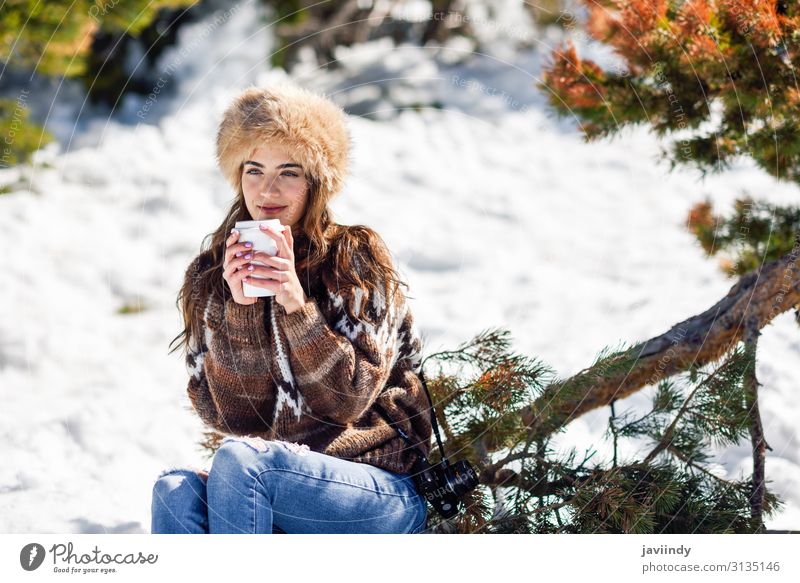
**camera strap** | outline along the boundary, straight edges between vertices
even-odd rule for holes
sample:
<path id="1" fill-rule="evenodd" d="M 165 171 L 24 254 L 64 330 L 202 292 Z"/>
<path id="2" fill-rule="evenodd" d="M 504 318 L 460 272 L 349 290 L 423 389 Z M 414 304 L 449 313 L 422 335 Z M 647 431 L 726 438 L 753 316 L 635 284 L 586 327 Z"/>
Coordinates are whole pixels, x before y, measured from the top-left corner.
<path id="1" fill-rule="evenodd" d="M 430 394 L 428 390 L 424 375 L 424 371 L 420 368 L 419 376 L 430 405 L 430 418 L 432 427 L 441 453 L 441 457 L 445 464 L 449 465 L 445 454 L 440 435 L 435 411 Z M 401 428 L 393 424 L 392 420 L 382 406 L 376 402 L 374 408 L 387 422 L 391 426 L 397 431 L 401 438 L 417 451 L 423 461 L 428 462 L 427 458 L 419 448 Z"/>

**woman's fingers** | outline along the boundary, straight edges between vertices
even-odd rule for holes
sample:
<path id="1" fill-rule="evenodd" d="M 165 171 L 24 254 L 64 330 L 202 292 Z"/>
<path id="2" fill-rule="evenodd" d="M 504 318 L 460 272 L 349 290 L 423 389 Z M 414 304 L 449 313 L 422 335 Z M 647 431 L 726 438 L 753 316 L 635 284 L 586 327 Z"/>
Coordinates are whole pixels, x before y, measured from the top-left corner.
<path id="1" fill-rule="evenodd" d="M 246 243 L 236 243 L 227 248 L 225 255 L 224 264 L 226 266 L 228 262 L 229 262 L 238 256 L 242 256 L 245 254 L 253 252 L 252 247 L 246 246 Z"/>
<path id="2" fill-rule="evenodd" d="M 232 274 L 225 278 L 225 280 L 228 284 L 234 297 L 237 301 L 243 296 L 243 292 L 242 281 L 245 276 L 248 273 L 240 271 Z"/>
<path id="3" fill-rule="evenodd" d="M 243 295 L 243 283 L 247 283 L 255 287 L 267 289 L 278 292 L 283 284 L 290 281 L 290 277 L 293 266 L 293 239 L 288 226 L 284 226 L 282 233 L 268 229 L 261 229 L 275 240 L 277 249 L 277 255 L 271 255 L 264 251 L 257 251 L 252 249 L 252 245 L 239 241 L 240 234 L 238 230 L 234 230 L 226 240 L 226 250 L 223 265 L 223 277 L 228 283 L 236 302 L 245 305 L 255 303 L 259 298 L 249 298 Z"/>
<path id="4" fill-rule="evenodd" d="M 284 226 L 283 231 L 277 232 L 265 225 L 261 225 L 261 231 L 266 233 L 275 240 L 278 250 L 277 256 L 287 259 L 292 258 L 292 250 L 288 245 L 284 234 L 289 228 L 288 226 Z"/>
<path id="5" fill-rule="evenodd" d="M 262 262 L 279 270 L 289 270 L 291 267 L 291 260 L 277 256 L 273 256 L 264 251 L 254 251 L 254 260 Z"/>
<path id="6" fill-rule="evenodd" d="M 226 277 L 231 274 L 242 269 L 247 269 L 250 265 L 252 261 L 257 261 L 262 262 L 268 265 L 273 265 L 276 271 L 282 271 L 281 266 L 285 270 L 287 263 L 284 259 L 274 257 L 262 251 L 246 252 L 242 257 L 234 257 L 228 264 L 224 271 Z M 259 266 L 256 264 L 252 264 L 254 268 Z"/>
<path id="7" fill-rule="evenodd" d="M 250 260 L 243 257 L 241 258 L 235 259 L 228 264 L 223 273 L 223 277 L 227 279 L 234 274 L 238 273 L 240 271 L 247 271 L 246 267 L 248 266 Z"/>
<path id="8" fill-rule="evenodd" d="M 243 256 L 248 253 L 253 253 L 252 244 L 251 242 L 238 242 L 239 232 L 235 231 L 226 239 L 226 250 L 222 268 L 227 268 L 229 263 L 235 258 Z"/>
<path id="9" fill-rule="evenodd" d="M 251 274 L 266 277 L 279 282 L 285 282 L 290 280 L 289 270 L 291 267 L 291 261 L 287 259 L 275 256 L 272 256 L 265 252 L 261 251 L 256 251 L 253 260 L 264 263 L 266 265 L 261 265 L 253 263 L 247 267 L 254 267 L 250 272 Z"/>
<path id="10" fill-rule="evenodd" d="M 292 250 L 292 254 L 294 250 L 294 242 L 291 227 L 287 226 L 286 225 L 283 232 L 287 241 L 289 248 Z"/>
<path id="11" fill-rule="evenodd" d="M 270 278 L 271 279 L 280 282 L 284 282 L 289 281 L 289 274 L 285 271 L 275 269 L 271 267 L 256 265 L 252 265 L 253 269 L 249 271 L 250 275 L 257 275 Z"/>
<path id="12" fill-rule="evenodd" d="M 243 280 L 250 271 L 246 269 L 255 253 L 252 248 L 252 244 L 247 242 L 238 242 L 239 238 L 239 231 L 234 229 L 226 240 L 226 247 L 225 256 L 223 262 L 223 277 L 229 286 L 235 302 L 244 305 L 252 305 L 258 301 L 258 297 L 250 297 L 244 296 L 243 287 Z"/>
<path id="13" fill-rule="evenodd" d="M 234 267 L 234 272 L 225 278 L 231 290 L 235 302 L 244 305 L 252 305 L 258 301 L 258 297 L 248 297 L 244 295 L 243 283 L 246 277 L 249 272 L 245 269 L 241 269 L 236 271 Z"/>
<path id="14" fill-rule="evenodd" d="M 265 279 L 253 277 L 250 275 L 248 275 L 243 278 L 243 281 L 249 284 L 254 286 L 277 291 L 282 284 L 281 282 L 270 279 Z"/>

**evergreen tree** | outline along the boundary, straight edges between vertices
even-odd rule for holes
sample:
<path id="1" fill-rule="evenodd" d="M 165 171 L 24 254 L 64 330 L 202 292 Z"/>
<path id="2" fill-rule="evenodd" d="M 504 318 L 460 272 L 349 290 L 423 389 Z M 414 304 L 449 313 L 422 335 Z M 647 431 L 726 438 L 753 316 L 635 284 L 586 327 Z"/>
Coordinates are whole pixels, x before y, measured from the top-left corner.
<path id="1" fill-rule="evenodd" d="M 100 30 L 123 31 L 135 36 L 145 28 L 162 8 L 171 8 L 190 5 L 194 0 L 130 0 L 123 2 L 112 0 L 53 0 L 46 3 L 39 0 L 6 0 L 0 12 L 0 34 L 2 38 L 0 45 L 0 60 L 21 68 L 35 69 L 38 73 L 48 75 L 79 76 L 87 71 L 87 57 L 90 51 L 93 39 Z"/>
<path id="2" fill-rule="evenodd" d="M 113 106 L 130 82 L 129 73 L 124 70 L 124 50 L 120 49 L 113 55 L 99 51 L 96 42 L 98 38 L 114 37 L 113 47 L 125 46 L 120 43 L 121 37 L 134 37 L 142 33 L 163 9 L 192 5 L 195 0 L 130 0 L 123 2 L 115 0 L 5 0 L 0 9 L 0 58 L 2 66 L 46 76 L 59 77 L 75 77 L 82 80 L 92 100 L 102 93 L 114 97 L 109 104 Z M 16 100 L 7 99 L 0 102 L 0 129 L 6 149 L 3 153 L 0 168 L 29 162 L 32 153 L 52 140 L 53 136 L 40 125 L 29 120 L 29 111 L 23 98 L 26 92 L 22 90 Z M 102 59 L 98 64 L 98 53 Z"/>
<path id="3" fill-rule="evenodd" d="M 796 113 L 800 99 L 795 70 L 800 19 L 800 6 L 795 2 L 745 0 L 626 0 L 584 1 L 587 12 L 585 25 L 591 37 L 612 47 L 617 63 L 609 68 L 579 57 L 571 40 L 564 50 L 555 50 L 539 84 L 550 92 L 550 102 L 558 114 L 577 117 L 587 141 L 613 135 L 626 125 L 647 124 L 659 136 L 673 139 L 663 154 L 673 167 L 689 164 L 704 173 L 725 171 L 736 157 L 748 156 L 778 179 L 800 183 L 800 135 Z M 669 438 L 650 453 L 668 452 L 693 469 L 704 460 L 705 437 L 735 445 L 746 426 L 752 442 L 754 465 L 747 498 L 750 508 L 750 521 L 735 528 L 763 530 L 763 515 L 775 509 L 776 500 L 767 492 L 764 474 L 765 441 L 758 408 L 755 362 L 758 330 L 780 312 L 794 306 L 800 316 L 800 298 L 793 290 L 800 251 L 800 208 L 769 205 L 746 197 L 736 200 L 734 217 L 727 219 L 714 215 L 710 199 L 690 209 L 687 225 L 709 255 L 724 251 L 723 268 L 729 276 L 768 275 L 763 285 L 775 293 L 760 296 L 774 301 L 771 312 L 765 303 L 738 312 L 741 332 L 733 339 L 745 343 L 728 342 L 724 361 L 710 377 L 726 378 L 726 402 L 738 405 L 702 413 L 707 425 L 696 424 L 692 413 L 662 436 Z M 564 13 L 561 22 L 570 28 L 579 23 L 576 15 Z M 669 403 L 671 393 L 662 380 L 658 390 Z M 733 377 L 715 374 L 727 366 L 739 372 Z M 660 417 L 657 399 L 647 423 Z M 757 285 L 750 276 L 733 288 Z M 620 436 L 640 425 L 623 424 Z M 656 462 L 654 454 L 642 461 Z M 706 479 L 716 479 L 706 470 Z"/>
<path id="4" fill-rule="evenodd" d="M 646 124 L 660 137 L 670 137 L 670 146 L 662 152 L 673 168 L 685 164 L 706 173 L 726 171 L 735 159 L 747 156 L 776 178 L 800 184 L 800 92 L 797 75 L 800 3 L 771 0 L 643 0 L 625 1 L 583 2 L 587 10 L 586 28 L 591 37 L 612 47 L 617 63 L 609 67 L 579 57 L 571 40 L 564 50 L 555 51 L 540 84 L 550 94 L 550 103 L 558 114 L 577 117 L 587 141 L 612 135 L 627 125 Z M 772 208 L 746 197 L 737 200 L 734 217 L 714 220 L 711 201 L 698 204 L 689 212 L 688 225 L 708 253 L 727 252 L 721 266 L 731 277 L 753 269 L 763 261 L 786 255 L 797 247 L 798 207 Z M 578 15 L 563 12 L 559 22 L 570 30 L 580 25 Z M 749 225 L 750 206 L 756 214 L 773 216 Z"/>

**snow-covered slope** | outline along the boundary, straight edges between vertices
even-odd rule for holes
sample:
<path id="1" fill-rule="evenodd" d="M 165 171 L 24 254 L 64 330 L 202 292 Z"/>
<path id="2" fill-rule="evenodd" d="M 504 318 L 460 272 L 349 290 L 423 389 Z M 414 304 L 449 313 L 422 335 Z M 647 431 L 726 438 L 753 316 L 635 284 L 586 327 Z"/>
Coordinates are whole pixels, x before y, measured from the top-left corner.
<path id="1" fill-rule="evenodd" d="M 346 190 L 332 205 L 339 222 L 368 224 L 384 235 L 410 285 L 411 305 L 430 351 L 454 346 L 487 327 L 502 326 L 512 330 L 516 350 L 541 358 L 565 377 L 588 365 L 603 346 L 646 339 L 717 302 L 731 286 L 683 228 L 688 207 L 708 194 L 723 207 L 745 191 L 777 201 L 789 201 L 797 192 L 746 163 L 704 182 L 686 169 L 670 174 L 658 158 L 658 142 L 644 130 L 628 131 L 610 141 L 584 145 L 573 122 L 554 120 L 533 85 L 550 41 L 545 37 L 528 53 L 479 56 L 461 63 L 458 44 L 434 57 L 430 51 L 383 42 L 339 52 L 345 67 L 334 73 L 306 67 L 297 82 L 329 92 L 354 108 L 355 168 Z M 213 164 L 213 142 L 218 116 L 236 92 L 250 83 L 267 83 L 283 74 L 266 69 L 262 58 L 271 41 L 248 3 L 210 29 L 210 19 L 186 29 L 180 47 L 189 47 L 173 81 L 174 98 L 165 91 L 139 125 L 132 125 L 145 102 L 128 98 L 118 119 L 94 119 L 62 149 L 48 148 L 25 176 L 26 187 L 0 197 L 2 300 L 0 304 L 0 532 L 149 532 L 151 489 L 158 472 L 170 466 L 202 466 L 207 462 L 197 444 L 202 427 L 185 397 L 187 377 L 179 352 L 167 355 L 167 344 L 181 329 L 175 298 L 185 268 L 205 235 L 216 227 L 232 194 Z M 761 410 L 770 451 L 766 466 L 772 489 L 787 501 L 787 511 L 767 524 L 771 528 L 800 528 L 800 450 L 795 425 L 800 409 L 796 388 L 800 335 L 788 313 L 762 331 L 758 374 L 763 384 Z M 610 445 L 602 440 L 608 410 L 580 417 L 559 440 L 561 447 L 595 448 L 608 457 Z M 751 472 L 749 446 L 722 454 L 720 471 L 733 475 Z M 649 389 L 619 404 L 619 408 L 646 406 Z M 142 302 L 144 311 L 121 315 L 119 309 Z M 13 182 L 16 169 L 0 175 L 2 184 Z M 384 113 L 397 105 L 409 108 L 394 116 Z M 442 109 L 411 105 L 440 101 Z M 165 55 L 165 66 L 181 53 Z"/>

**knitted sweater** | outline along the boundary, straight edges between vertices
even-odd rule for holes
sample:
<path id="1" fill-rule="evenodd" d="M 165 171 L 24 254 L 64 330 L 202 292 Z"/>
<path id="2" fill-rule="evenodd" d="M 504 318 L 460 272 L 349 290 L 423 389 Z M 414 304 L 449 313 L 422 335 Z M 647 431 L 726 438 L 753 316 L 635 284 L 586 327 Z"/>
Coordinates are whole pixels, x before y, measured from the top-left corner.
<path id="1" fill-rule="evenodd" d="M 367 463 L 395 472 L 411 472 L 417 454 L 372 407 L 377 401 L 396 425 L 400 426 L 427 456 L 430 449 L 431 428 L 428 401 L 419 377 L 422 343 L 403 293 L 375 295 L 362 307 L 363 290 L 354 286 L 344 287 L 326 283 L 316 286 L 302 308 L 290 314 L 272 297 L 262 297 L 253 305 L 240 305 L 229 297 L 223 300 L 211 294 L 197 302 L 202 334 L 191 342 L 186 353 L 186 365 L 189 373 L 188 396 L 200 419 L 223 434 L 253 436 L 305 444 L 314 451 L 357 462 Z M 197 256 L 185 273 L 188 279 L 209 264 L 207 251 Z M 347 314 L 362 314 L 362 318 L 354 320 Z"/>

